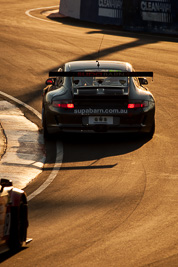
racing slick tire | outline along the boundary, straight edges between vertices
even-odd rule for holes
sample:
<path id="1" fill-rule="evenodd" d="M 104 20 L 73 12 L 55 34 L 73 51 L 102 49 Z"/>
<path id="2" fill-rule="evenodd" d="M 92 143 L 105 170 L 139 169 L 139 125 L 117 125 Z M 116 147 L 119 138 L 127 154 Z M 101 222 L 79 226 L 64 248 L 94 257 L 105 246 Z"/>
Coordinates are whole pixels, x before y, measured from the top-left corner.
<path id="1" fill-rule="evenodd" d="M 46 124 L 46 121 L 44 113 L 45 115 L 45 111 L 43 107 L 42 109 L 42 121 L 43 131 L 43 135 L 44 139 L 48 140 L 49 138 L 50 140 L 51 136 L 48 131 Z"/>
<path id="2" fill-rule="evenodd" d="M 62 137 L 62 132 L 53 133 L 49 133 L 49 130 L 48 132 L 45 116 L 45 110 L 46 109 L 42 108 L 42 122 L 43 132 L 43 136 L 45 140 L 49 140 L 50 141 L 52 139 L 57 139 L 55 138 L 61 139 Z"/>
<path id="3" fill-rule="evenodd" d="M 151 128 L 150 132 L 149 132 L 145 134 L 148 139 L 152 139 L 155 132 L 155 120 L 154 120 Z"/>
<path id="4" fill-rule="evenodd" d="M 44 139 L 48 139 L 47 140 L 51 138 L 51 136 L 48 132 L 46 125 L 44 125 L 43 128 L 43 135 Z"/>
<path id="5" fill-rule="evenodd" d="M 22 246 L 24 241 L 26 241 L 27 233 L 28 221 L 27 216 L 28 218 L 27 211 L 27 204 L 22 200 L 21 199 L 20 205 L 15 207 L 12 207 L 11 210 L 11 226 L 10 231 L 9 248 L 13 251 L 18 251 Z"/>

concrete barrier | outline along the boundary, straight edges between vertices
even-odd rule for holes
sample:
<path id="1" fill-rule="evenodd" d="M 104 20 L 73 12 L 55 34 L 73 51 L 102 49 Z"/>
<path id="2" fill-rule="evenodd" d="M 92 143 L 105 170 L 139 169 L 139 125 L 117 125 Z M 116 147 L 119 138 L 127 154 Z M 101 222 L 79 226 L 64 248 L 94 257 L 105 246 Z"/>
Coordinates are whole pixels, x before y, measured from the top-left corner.
<path id="1" fill-rule="evenodd" d="M 80 19 L 80 8 L 81 0 L 60 0 L 60 13 L 66 16 L 72 17 L 73 18 Z"/>
<path id="2" fill-rule="evenodd" d="M 60 0 L 60 12 L 65 15 L 75 18 L 81 19 L 81 20 L 94 22 L 102 24 L 118 25 L 122 26 L 124 30 L 143 31 L 161 33 L 174 34 L 178 34 L 178 0 Z"/>
<path id="3" fill-rule="evenodd" d="M 174 0 L 124 0 L 123 5 L 123 25 L 124 29 L 141 31 L 145 31 L 159 33 L 178 34 L 178 2 Z"/>

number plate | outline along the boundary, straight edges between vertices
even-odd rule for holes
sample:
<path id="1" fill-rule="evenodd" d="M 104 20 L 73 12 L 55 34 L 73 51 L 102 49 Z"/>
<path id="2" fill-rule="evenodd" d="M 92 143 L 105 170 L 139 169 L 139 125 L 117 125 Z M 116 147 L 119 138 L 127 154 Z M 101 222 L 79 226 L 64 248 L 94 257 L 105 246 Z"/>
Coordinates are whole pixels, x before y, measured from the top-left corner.
<path id="1" fill-rule="evenodd" d="M 88 121 L 89 125 L 102 124 L 107 124 L 105 125 L 109 124 L 109 125 L 113 124 L 113 117 L 111 116 L 89 116 L 89 117 Z"/>

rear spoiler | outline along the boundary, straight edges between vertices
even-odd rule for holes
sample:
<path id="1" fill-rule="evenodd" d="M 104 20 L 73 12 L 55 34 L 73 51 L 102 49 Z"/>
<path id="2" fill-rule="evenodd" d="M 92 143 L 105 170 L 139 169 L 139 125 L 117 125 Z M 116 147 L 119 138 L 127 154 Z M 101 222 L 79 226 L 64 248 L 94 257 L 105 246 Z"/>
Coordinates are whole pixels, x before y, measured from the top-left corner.
<path id="1" fill-rule="evenodd" d="M 49 77 L 152 77 L 153 79 L 153 72 L 124 72 L 116 71 L 106 72 L 102 71 L 102 72 L 97 71 L 83 72 L 55 72 L 51 71 L 50 73 L 49 71 Z"/>

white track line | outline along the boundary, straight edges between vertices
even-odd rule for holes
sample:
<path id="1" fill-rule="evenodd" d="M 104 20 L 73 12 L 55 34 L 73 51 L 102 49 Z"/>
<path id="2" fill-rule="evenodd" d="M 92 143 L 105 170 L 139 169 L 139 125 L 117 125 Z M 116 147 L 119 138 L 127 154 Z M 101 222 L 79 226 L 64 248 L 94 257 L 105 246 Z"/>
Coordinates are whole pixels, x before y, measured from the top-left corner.
<path id="1" fill-rule="evenodd" d="M 58 6 L 54 6 L 44 7 L 37 8 L 28 10 L 25 12 L 26 15 L 32 18 L 43 21 L 53 23 L 58 23 L 59 25 L 59 22 L 57 22 L 49 20 L 42 19 L 32 15 L 29 13 L 33 11 L 46 9 L 59 7 L 59 4 Z"/>
<path id="2" fill-rule="evenodd" d="M 54 165 L 54 167 L 52 171 L 46 181 L 35 191 L 27 197 L 28 202 L 29 201 L 46 189 L 53 181 L 56 177 L 61 167 L 63 158 L 63 147 L 62 142 L 57 142 L 56 147 L 57 151 L 55 152 L 57 153 L 56 157 L 56 161 Z"/>
<path id="3" fill-rule="evenodd" d="M 41 120 L 42 117 L 40 113 L 36 110 L 27 104 L 12 96 L 5 93 L 1 91 L 0 90 L 0 95 L 4 96 L 9 99 L 10 99 L 16 103 L 19 104 L 28 109 L 32 112 Z"/>
<path id="4" fill-rule="evenodd" d="M 49 176 L 46 180 L 40 187 L 27 197 L 28 202 L 29 201 L 35 197 L 47 188 L 52 182 L 55 179 L 62 164 L 63 158 L 63 146 L 62 142 L 57 142 L 56 145 L 56 159 L 53 170 L 51 172 Z M 4 96 L 9 99 L 14 101 L 15 103 L 19 104 L 28 109 L 32 112 L 40 119 L 41 119 L 41 114 L 36 110 L 27 104 L 21 101 L 16 98 L 1 91 L 0 90 L 0 95 Z"/>

